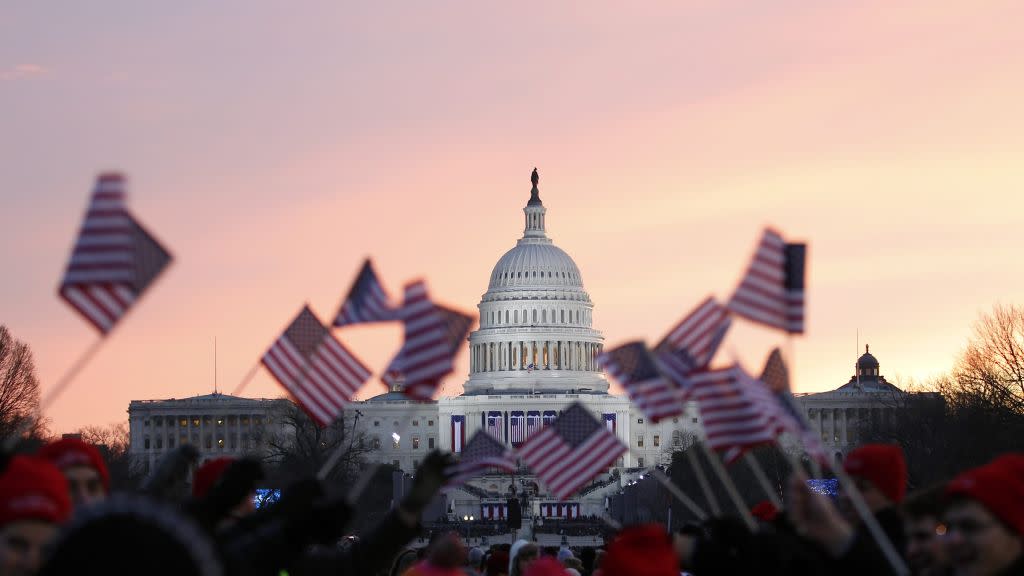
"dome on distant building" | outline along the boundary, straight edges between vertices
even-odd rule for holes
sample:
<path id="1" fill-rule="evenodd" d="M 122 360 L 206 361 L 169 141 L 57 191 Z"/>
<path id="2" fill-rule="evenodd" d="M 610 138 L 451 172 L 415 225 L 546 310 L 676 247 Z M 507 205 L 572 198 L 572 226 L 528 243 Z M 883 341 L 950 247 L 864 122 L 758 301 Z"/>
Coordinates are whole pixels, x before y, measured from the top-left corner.
<path id="1" fill-rule="evenodd" d="M 879 368 L 879 362 L 869 351 L 869 345 L 865 345 L 865 352 L 858 360 L 857 365 L 858 369 L 868 369 L 872 368 L 877 369 Z"/>
<path id="2" fill-rule="evenodd" d="M 594 359 L 602 350 L 603 336 L 591 327 L 592 302 L 584 288 L 580 271 L 571 257 L 553 243 L 546 233 L 546 210 L 540 198 L 536 168 L 531 175 L 532 188 L 529 201 L 524 208 L 525 226 L 522 238 L 498 260 L 491 273 L 487 290 L 480 303 L 480 328 L 470 335 L 471 375 L 464 388 L 467 394 L 499 390 L 513 390 L 543 392 L 576 390 L 603 393 L 607 391 L 608 384 Z"/>
<path id="3" fill-rule="evenodd" d="M 880 373 L 880 365 L 877 359 L 869 352 L 869 345 L 865 345 L 865 354 L 859 357 L 855 366 L 855 373 L 848 383 L 839 388 L 837 392 L 849 391 L 866 392 L 899 392 L 898 388 L 887 382 L 885 378 Z"/>

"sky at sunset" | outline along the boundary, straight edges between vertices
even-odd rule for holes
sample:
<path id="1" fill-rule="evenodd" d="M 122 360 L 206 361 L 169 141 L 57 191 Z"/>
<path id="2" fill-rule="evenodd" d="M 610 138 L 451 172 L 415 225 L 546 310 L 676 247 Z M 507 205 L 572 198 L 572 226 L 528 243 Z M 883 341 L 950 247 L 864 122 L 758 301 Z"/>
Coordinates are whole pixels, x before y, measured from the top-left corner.
<path id="1" fill-rule="evenodd" d="M 638 337 L 655 340 L 705 295 L 730 295 L 765 224 L 809 245 L 807 333 L 791 341 L 797 392 L 833 389 L 851 376 L 859 331 L 890 380 L 925 380 L 949 369 L 978 316 L 997 303 L 1024 303 L 1024 51 L 1024 3 L 923 1 L 779 2 L 518 3 L 432 2 L 122 2 L 11 3 L 0 9 L 0 151 L 4 180 L 0 213 L 0 322 L 32 347 L 44 392 L 98 336 L 55 292 L 97 172 L 114 169 L 127 173 L 132 211 L 173 253 L 176 259 L 47 414 L 54 433 L 125 420 L 129 400 L 203 395 L 214 388 L 214 338 L 220 390 L 232 390 L 305 301 L 329 321 L 367 254 L 395 296 L 408 279 L 425 276 L 435 299 L 474 311 L 496 260 L 521 236 L 531 168 L 538 167 L 549 236 L 576 260 L 595 306 L 594 323 L 611 346 Z M 739 357 L 753 370 L 784 336 L 738 319 L 717 357 L 719 364 Z M 401 341 L 400 326 L 336 329 L 335 333 L 379 373 Z M 262 369 L 243 395 L 274 398 L 283 392 Z M 443 393 L 458 394 L 469 367 L 464 348 Z M 384 390 L 375 377 L 361 396 Z"/>

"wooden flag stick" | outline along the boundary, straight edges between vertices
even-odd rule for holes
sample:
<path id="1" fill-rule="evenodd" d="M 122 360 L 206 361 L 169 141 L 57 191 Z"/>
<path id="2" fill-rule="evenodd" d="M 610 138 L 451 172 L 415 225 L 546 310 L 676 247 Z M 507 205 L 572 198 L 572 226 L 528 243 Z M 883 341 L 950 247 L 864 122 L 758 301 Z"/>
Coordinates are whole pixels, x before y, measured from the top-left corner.
<path id="1" fill-rule="evenodd" d="M 696 475 L 698 483 L 714 515 L 721 516 L 721 509 L 716 497 L 711 489 L 710 484 L 696 454 L 695 444 L 684 451 L 688 460 Z"/>
<path id="2" fill-rule="evenodd" d="M 657 481 L 663 486 L 681 503 L 696 516 L 702 521 L 707 520 L 707 514 L 698 505 L 676 486 L 666 474 L 656 467 L 650 471 Z"/>
<path id="3" fill-rule="evenodd" d="M 737 488 L 719 458 L 704 442 L 700 443 L 709 459 L 712 468 L 724 486 L 739 514 L 750 531 L 754 532 L 758 529 L 746 504 L 739 493 Z"/>
<path id="4" fill-rule="evenodd" d="M 765 492 L 768 498 L 777 509 L 782 509 L 782 504 L 777 493 L 773 489 L 763 469 L 752 452 L 747 451 L 744 455 L 744 459 L 746 463 L 751 470 L 760 486 Z"/>
<path id="5" fill-rule="evenodd" d="M 78 374 L 101 348 L 108 339 L 107 337 L 101 337 L 94 341 L 60 378 L 42 399 L 33 414 L 27 418 L 10 434 L 3 441 L 3 451 L 10 452 L 24 433 L 30 430 L 41 418 L 45 410 L 53 404 L 63 393 Z"/>
<path id="6" fill-rule="evenodd" d="M 258 360 L 251 368 L 237 386 L 232 390 L 231 395 L 233 396 L 237 396 L 242 393 L 242 392 L 254 377 L 258 370 L 262 362 Z"/>
<path id="7" fill-rule="evenodd" d="M 841 484 L 855 510 L 895 573 L 901 576 L 909 575 L 910 571 L 897 550 L 882 528 L 878 521 L 868 507 L 862 495 L 850 476 L 846 472 L 841 465 L 833 466 L 833 471 Z"/>

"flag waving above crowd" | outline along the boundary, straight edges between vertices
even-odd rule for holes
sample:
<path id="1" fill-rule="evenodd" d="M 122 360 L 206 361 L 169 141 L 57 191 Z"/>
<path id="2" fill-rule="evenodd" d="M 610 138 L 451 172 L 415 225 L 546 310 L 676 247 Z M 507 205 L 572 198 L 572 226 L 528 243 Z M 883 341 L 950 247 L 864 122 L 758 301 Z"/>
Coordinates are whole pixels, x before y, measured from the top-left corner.
<path id="1" fill-rule="evenodd" d="M 432 398 L 442 378 L 453 371 L 455 354 L 468 333 L 473 321 L 473 317 L 437 305 L 430 299 L 425 283 L 421 280 L 407 284 L 404 299 L 398 315 L 404 325 L 404 340 L 401 348 L 386 370 L 386 374 L 400 374 L 404 379 L 404 393 L 413 399 L 428 400 Z"/>
<path id="2" fill-rule="evenodd" d="M 97 179 L 84 220 L 59 289 L 60 296 L 105 336 L 167 266 L 172 257 L 133 217 L 127 209 L 124 175 L 115 173 L 100 174 Z"/>
<path id="3" fill-rule="evenodd" d="M 354 355 L 335 339 L 308 306 L 304 306 L 298 315 L 262 358 L 262 362 L 273 375 L 320 426 L 325 426 L 338 417 L 360 387 L 369 379 L 371 372 Z"/>
<path id="4" fill-rule="evenodd" d="M 682 391 L 672 379 L 665 377 L 658 368 L 652 355 L 643 341 L 637 341 L 628 343 L 602 354 L 598 360 L 611 376 L 621 384 L 637 408 L 641 410 L 650 421 L 657 422 L 665 418 L 682 415 L 686 407 L 682 399 Z"/>
<path id="5" fill-rule="evenodd" d="M 459 457 L 459 461 L 446 472 L 451 476 L 447 482 L 447 486 L 457 486 L 492 469 L 498 469 L 508 472 L 516 472 L 516 461 L 510 450 L 498 440 L 481 430 L 476 433 L 462 449 Z"/>
<path id="6" fill-rule="evenodd" d="M 333 325 L 339 327 L 355 324 L 390 321 L 397 320 L 397 312 L 391 304 L 389 296 L 380 281 L 373 267 L 371 260 L 367 258 L 346 298 L 342 303 Z"/>
<path id="7" fill-rule="evenodd" d="M 577 402 L 569 406 L 551 424 L 547 425 L 518 449 L 517 454 L 546 485 L 553 495 L 563 500 L 571 495 L 597 475 L 607 470 L 614 461 L 627 451 L 627 447 L 581 404 Z"/>
<path id="8" fill-rule="evenodd" d="M 805 325 L 805 275 L 806 243 L 787 243 L 779 233 L 770 229 L 766 229 L 745 275 L 728 304 L 729 309 L 736 314 L 750 320 L 791 333 L 803 333 Z"/>

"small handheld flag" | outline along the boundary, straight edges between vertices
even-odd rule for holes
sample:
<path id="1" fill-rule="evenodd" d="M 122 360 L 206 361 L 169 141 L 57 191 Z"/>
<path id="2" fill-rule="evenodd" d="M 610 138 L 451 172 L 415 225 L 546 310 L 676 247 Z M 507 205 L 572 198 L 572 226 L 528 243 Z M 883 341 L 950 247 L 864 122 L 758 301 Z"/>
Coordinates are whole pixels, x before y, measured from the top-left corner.
<path id="1" fill-rule="evenodd" d="M 125 179 L 121 174 L 105 173 L 98 176 L 81 229 L 59 289 L 60 296 L 105 336 L 167 266 L 172 256 L 130 215 L 126 204 Z"/>
<path id="2" fill-rule="evenodd" d="M 803 333 L 805 324 L 805 290 L 806 244 L 786 243 L 779 233 L 770 229 L 766 229 L 744 278 L 730 300 L 728 306 L 735 314 L 756 322 L 791 333 Z"/>
<path id="3" fill-rule="evenodd" d="M 370 259 L 366 259 L 353 285 L 345 299 L 342 303 L 334 321 L 333 326 L 338 327 L 355 324 L 398 320 L 397 312 L 391 304 L 388 295 L 378 278 Z"/>

